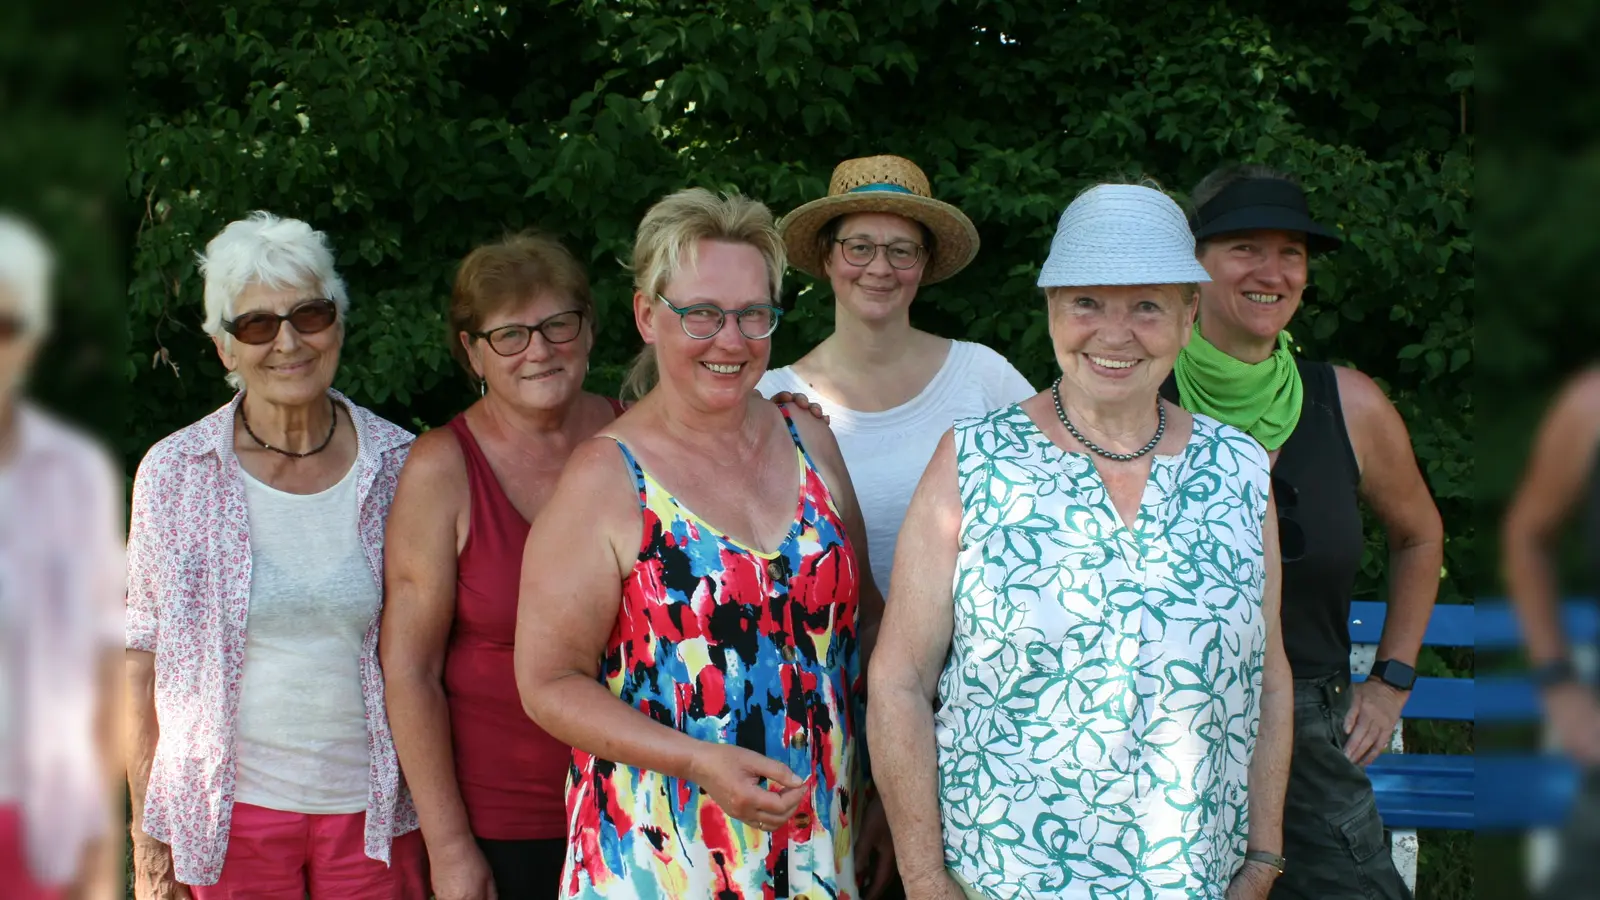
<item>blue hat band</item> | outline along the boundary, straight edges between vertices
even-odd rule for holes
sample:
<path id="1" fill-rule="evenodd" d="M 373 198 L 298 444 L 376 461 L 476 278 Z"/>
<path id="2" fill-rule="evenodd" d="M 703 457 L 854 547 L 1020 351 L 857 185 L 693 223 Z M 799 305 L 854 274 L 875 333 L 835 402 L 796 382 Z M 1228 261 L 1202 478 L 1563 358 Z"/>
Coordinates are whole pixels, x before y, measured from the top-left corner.
<path id="1" fill-rule="evenodd" d="M 847 193 L 870 192 L 884 191 L 907 194 L 914 194 L 914 192 L 903 186 L 891 183 L 872 183 L 849 189 Z"/>

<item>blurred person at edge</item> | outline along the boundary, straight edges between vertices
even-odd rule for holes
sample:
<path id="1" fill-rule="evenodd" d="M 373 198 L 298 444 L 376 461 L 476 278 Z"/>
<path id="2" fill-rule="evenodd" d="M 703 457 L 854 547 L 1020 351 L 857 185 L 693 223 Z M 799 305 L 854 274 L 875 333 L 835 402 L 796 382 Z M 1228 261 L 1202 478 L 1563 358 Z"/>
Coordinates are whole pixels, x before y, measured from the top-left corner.
<path id="1" fill-rule="evenodd" d="M 568 790 L 569 840 L 562 895 L 587 898 L 759 898 L 773 895 L 859 899 L 855 839 L 868 840 L 857 745 L 863 713 L 863 674 L 882 604 L 869 579 L 865 529 L 838 446 L 825 424 L 766 402 L 753 392 L 769 358 L 784 265 L 784 249 L 766 207 L 746 198 L 689 188 L 658 201 L 640 222 L 633 253 L 635 322 L 647 345 L 624 389 L 641 399 L 626 414 L 577 448 L 529 533 L 522 571 L 515 651 L 517 682 L 525 708 L 540 725 L 575 748 Z"/>
<path id="2" fill-rule="evenodd" d="M 981 344 L 946 338 L 913 328 L 909 312 L 921 289 L 957 275 L 976 257 L 980 241 L 975 226 L 959 208 L 932 197 L 926 174 L 910 160 L 895 156 L 876 156 L 839 162 L 832 175 L 827 196 L 812 200 L 791 211 L 779 223 L 791 266 L 828 283 L 833 293 L 834 331 L 793 365 L 767 371 L 758 387 L 764 392 L 805 391 L 826 409 L 860 499 L 871 546 L 876 586 L 886 597 L 899 529 L 916 484 L 943 434 L 956 419 L 983 414 L 1034 395 L 1035 389 L 1002 355 Z"/>
<path id="3" fill-rule="evenodd" d="M 1534 681 L 1541 688 L 1545 709 L 1561 748 L 1584 770 L 1583 787 L 1561 835 L 1558 867 L 1541 894 L 1550 900 L 1593 900 L 1600 897 L 1600 700 L 1593 684 L 1582 683 L 1571 659 L 1561 623 L 1558 583 L 1552 551 L 1564 523 L 1577 510 L 1587 522 L 1584 540 L 1591 572 L 1600 560 L 1600 477 L 1596 477 L 1600 446 L 1600 368 L 1591 368 L 1572 379 L 1559 394 L 1540 427 L 1530 461 L 1502 526 L 1504 576 L 1523 630 Z"/>
<path id="4" fill-rule="evenodd" d="M 531 522 L 549 496 L 572 450 L 623 414 L 623 403 L 582 390 L 595 340 L 593 299 L 587 273 L 567 249 L 552 237 L 528 232 L 477 248 L 460 263 L 448 313 L 453 356 L 477 384 L 482 398 L 449 422 L 417 438 L 402 472 L 387 526 L 386 592 L 379 648 L 396 751 L 422 827 L 435 900 L 535 900 L 557 896 L 566 848 L 566 783 L 572 751 L 528 718 L 516 690 L 513 655 L 521 560 Z"/>
<path id="5" fill-rule="evenodd" d="M 427 895 L 424 850 L 413 807 L 402 786 L 387 720 L 377 650 L 382 597 L 384 524 L 412 436 L 331 389 L 344 340 L 348 299 L 325 236 L 303 222 L 259 212 L 223 228 L 201 255 L 207 330 L 239 393 L 221 409 L 161 440 L 145 456 L 136 474 L 128 555 L 126 646 L 128 699 L 127 770 L 132 800 L 136 895 L 144 898 L 367 900 L 423 900 Z"/>
<path id="6" fill-rule="evenodd" d="M 917 489 L 903 528 L 880 644 L 871 669 L 869 717 L 876 766 L 910 900 L 971 900 L 1131 898 L 1150 900 L 1263 900 L 1277 875 L 1292 715 L 1290 676 L 1279 637 L 1277 548 L 1266 451 L 1245 433 L 1204 415 L 1191 415 L 1157 395 L 1194 321 L 1199 266 L 1182 209 L 1161 191 L 1146 185 L 1101 184 L 1084 191 L 1064 211 L 1040 275 L 1052 348 L 1062 373 L 1050 390 L 946 430 Z"/>
<path id="7" fill-rule="evenodd" d="M 1284 873 L 1272 892 L 1273 899 L 1405 898 L 1411 895 L 1394 865 L 1365 767 L 1386 747 L 1410 691 L 1419 648 L 1437 593 L 1442 562 L 1442 523 L 1413 455 L 1405 423 L 1373 379 L 1353 369 L 1294 357 L 1286 329 L 1299 307 L 1308 281 L 1308 255 L 1340 247 L 1338 235 L 1310 218 L 1302 189 L 1288 175 L 1265 167 L 1233 165 L 1209 173 L 1192 192 L 1197 257 L 1211 277 L 1200 289 L 1199 319 L 1162 390 L 1165 397 L 1256 437 L 1269 452 L 1282 558 L 1283 643 L 1294 675 L 1295 735 L 1284 821 Z M 1386 531 L 1390 547 L 1388 615 L 1370 678 L 1351 689 L 1348 621 L 1351 595 L 1364 549 L 1359 499 L 1366 501 Z"/>
<path id="8" fill-rule="evenodd" d="M 21 220 L 0 213 L 0 895 L 10 900 L 43 900 L 73 896 L 107 900 L 121 894 L 122 842 L 116 838 L 120 813 L 114 716 L 120 650 L 122 570 L 122 480 L 104 450 L 94 441 L 45 413 L 20 396 L 25 377 L 50 323 L 52 255 L 41 237 Z"/>

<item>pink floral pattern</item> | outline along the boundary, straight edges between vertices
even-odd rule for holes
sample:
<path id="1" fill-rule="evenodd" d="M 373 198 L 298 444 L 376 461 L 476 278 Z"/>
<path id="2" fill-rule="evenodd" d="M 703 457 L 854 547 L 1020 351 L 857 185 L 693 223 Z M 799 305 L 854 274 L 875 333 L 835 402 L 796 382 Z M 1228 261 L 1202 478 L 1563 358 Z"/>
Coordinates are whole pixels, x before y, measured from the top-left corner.
<path id="1" fill-rule="evenodd" d="M 190 885 L 213 885 L 220 878 L 231 823 L 236 777 L 235 731 L 238 714 L 252 568 L 245 490 L 232 440 L 234 415 L 242 393 L 226 406 L 157 443 L 142 460 L 135 479 L 128 549 L 126 647 L 156 654 L 155 700 L 160 733 L 145 798 L 144 827 L 150 836 L 172 846 L 176 879 Z M 391 838 L 418 828 L 414 806 L 403 787 L 385 711 L 383 680 L 377 657 L 379 614 L 366 633 L 360 664 L 371 764 L 365 830 L 365 853 L 388 863 Z M 359 436 L 358 466 L 361 540 L 375 580 L 382 587 L 384 524 L 413 435 L 330 391 L 348 410 Z"/>

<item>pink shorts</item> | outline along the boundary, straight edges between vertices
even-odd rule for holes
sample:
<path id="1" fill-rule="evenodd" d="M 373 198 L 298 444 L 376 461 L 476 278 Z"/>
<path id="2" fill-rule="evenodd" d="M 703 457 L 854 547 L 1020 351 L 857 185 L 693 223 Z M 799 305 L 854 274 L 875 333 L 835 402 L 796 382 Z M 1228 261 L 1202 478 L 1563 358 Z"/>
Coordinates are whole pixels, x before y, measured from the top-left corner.
<path id="1" fill-rule="evenodd" d="M 20 810 L 14 806 L 0 806 L 0 888 L 0 894 L 8 900 L 57 900 L 63 896 L 61 888 L 47 888 L 35 881 L 26 858 Z"/>
<path id="2" fill-rule="evenodd" d="M 366 857 L 364 850 L 365 814 L 313 815 L 278 811 L 245 804 L 235 804 L 222 873 L 217 885 L 190 887 L 194 900 L 305 900 L 309 891 L 310 900 L 427 900 L 429 893 L 425 851 L 420 830 L 393 839 L 390 866 Z"/>

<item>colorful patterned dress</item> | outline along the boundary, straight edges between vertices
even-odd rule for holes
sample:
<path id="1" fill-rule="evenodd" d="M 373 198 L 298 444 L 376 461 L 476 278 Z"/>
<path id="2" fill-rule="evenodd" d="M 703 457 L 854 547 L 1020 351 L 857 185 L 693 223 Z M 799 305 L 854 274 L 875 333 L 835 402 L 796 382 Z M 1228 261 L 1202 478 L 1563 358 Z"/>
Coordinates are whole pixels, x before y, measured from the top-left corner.
<path id="1" fill-rule="evenodd" d="M 1265 633 L 1261 605 L 1265 571 L 1262 537 L 1269 477 L 1266 452 L 1243 432 L 1196 414 L 1191 438 L 1181 454 L 1155 457 L 1134 524 L 1123 524 L 1089 456 L 1059 450 L 1020 408 L 1014 406 L 956 425 L 955 438 L 962 517 L 954 590 L 955 624 L 951 654 L 941 675 L 936 730 L 942 817 L 947 865 L 983 894 L 995 898 L 1118 898 L 1122 900 L 1220 900 L 1246 849 L 1248 767 L 1257 734 Z"/>
<path id="2" fill-rule="evenodd" d="M 645 523 L 637 562 L 623 586 L 621 608 L 602 663 L 601 679 L 618 698 L 664 724 L 703 741 L 738 745 L 787 763 L 798 776 L 813 778 L 813 788 L 789 824 L 771 835 L 727 816 L 698 784 L 602 759 L 575 748 L 568 790 L 569 846 L 562 887 L 565 897 L 745 900 L 760 898 L 855 898 L 857 893 L 852 846 L 857 803 L 856 745 L 863 715 L 857 633 L 858 569 L 842 520 L 784 409 L 803 479 L 794 523 L 776 553 L 749 549 L 705 524 L 645 472 L 625 445 L 618 444 L 634 476 Z"/>

